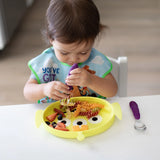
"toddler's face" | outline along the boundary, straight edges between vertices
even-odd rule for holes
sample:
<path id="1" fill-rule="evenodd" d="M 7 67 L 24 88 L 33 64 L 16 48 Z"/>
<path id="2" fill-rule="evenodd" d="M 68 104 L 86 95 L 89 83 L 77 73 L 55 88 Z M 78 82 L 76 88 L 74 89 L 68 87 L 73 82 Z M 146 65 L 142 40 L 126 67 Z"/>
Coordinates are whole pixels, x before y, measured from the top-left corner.
<path id="1" fill-rule="evenodd" d="M 87 42 L 89 43 L 84 42 L 80 43 L 81 44 L 75 43 L 67 44 L 61 43 L 55 40 L 50 43 L 54 46 L 53 47 L 55 52 L 55 54 L 58 60 L 64 63 L 66 63 L 70 65 L 73 65 L 75 63 L 80 63 L 84 62 L 89 58 L 93 44 L 93 42 Z"/>

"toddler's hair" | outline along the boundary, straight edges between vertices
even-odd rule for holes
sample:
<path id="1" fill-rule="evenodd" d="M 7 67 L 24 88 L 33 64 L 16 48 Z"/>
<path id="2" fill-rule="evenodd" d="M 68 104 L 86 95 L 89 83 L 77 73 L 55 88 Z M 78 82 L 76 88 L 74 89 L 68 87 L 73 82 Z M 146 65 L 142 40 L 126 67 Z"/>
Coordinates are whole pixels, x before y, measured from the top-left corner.
<path id="1" fill-rule="evenodd" d="M 83 41 L 87 41 L 87 42 L 91 40 L 94 41 L 96 37 L 101 31 L 105 26 L 100 23 L 100 16 L 97 8 L 93 2 L 92 0 L 51 0 L 48 8 L 46 14 L 46 36 L 47 36 L 49 40 L 56 40 L 62 43 L 72 43 L 76 42 L 80 43 Z"/>

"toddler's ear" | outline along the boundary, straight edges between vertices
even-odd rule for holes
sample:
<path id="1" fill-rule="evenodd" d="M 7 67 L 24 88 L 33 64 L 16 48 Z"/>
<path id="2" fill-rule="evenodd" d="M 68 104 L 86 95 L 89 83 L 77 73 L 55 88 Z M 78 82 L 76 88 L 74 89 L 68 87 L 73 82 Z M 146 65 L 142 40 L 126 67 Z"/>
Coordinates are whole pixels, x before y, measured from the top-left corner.
<path id="1" fill-rule="evenodd" d="M 54 40 L 50 39 L 50 44 L 53 45 L 54 44 Z"/>

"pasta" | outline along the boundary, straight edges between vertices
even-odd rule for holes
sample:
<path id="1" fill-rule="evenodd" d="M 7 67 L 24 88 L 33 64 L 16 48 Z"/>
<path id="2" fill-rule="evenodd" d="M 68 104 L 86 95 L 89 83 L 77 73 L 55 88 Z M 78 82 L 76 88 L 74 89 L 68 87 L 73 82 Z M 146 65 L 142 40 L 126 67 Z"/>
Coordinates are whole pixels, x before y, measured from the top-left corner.
<path id="1" fill-rule="evenodd" d="M 76 108 L 76 111 L 74 113 L 74 117 L 77 117 L 78 115 L 81 116 L 86 116 L 88 119 L 94 116 L 98 115 L 98 114 L 101 108 L 102 109 L 104 106 L 102 104 L 94 103 L 89 103 L 86 101 L 80 101 L 76 104 L 78 104 Z"/>

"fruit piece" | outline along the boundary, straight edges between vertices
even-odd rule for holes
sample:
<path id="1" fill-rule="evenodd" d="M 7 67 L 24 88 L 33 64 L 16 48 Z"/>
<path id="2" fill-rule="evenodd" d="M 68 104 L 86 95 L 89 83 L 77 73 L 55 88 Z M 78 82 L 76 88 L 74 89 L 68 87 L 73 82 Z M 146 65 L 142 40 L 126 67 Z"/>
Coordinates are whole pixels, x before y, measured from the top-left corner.
<path id="1" fill-rule="evenodd" d="M 62 128 L 58 126 L 56 126 L 55 129 L 64 131 L 68 131 L 70 130 L 66 128 Z"/>
<path id="2" fill-rule="evenodd" d="M 59 116 L 58 114 L 58 120 L 62 120 L 63 117 L 61 113 Z"/>
<path id="3" fill-rule="evenodd" d="M 72 131 L 81 131 L 88 130 L 88 125 L 84 125 L 78 126 L 80 125 L 74 125 L 76 126 L 72 126 Z"/>
<path id="4" fill-rule="evenodd" d="M 88 125 L 81 125 L 81 131 L 86 130 L 88 130 Z"/>
<path id="5" fill-rule="evenodd" d="M 60 114 L 64 117 L 66 117 L 64 113 L 60 110 L 56 108 L 54 108 L 54 111 L 59 113 L 57 114 Z"/>
<path id="6" fill-rule="evenodd" d="M 56 113 L 54 113 L 46 117 L 46 119 L 50 121 L 50 122 L 54 121 L 58 113 L 57 111 Z"/>
<path id="7" fill-rule="evenodd" d="M 49 121 L 45 121 L 47 125 L 50 125 L 50 122 Z"/>
<path id="8" fill-rule="evenodd" d="M 52 124 L 48 125 L 53 128 Z"/>
<path id="9" fill-rule="evenodd" d="M 55 128 L 55 129 L 65 131 L 70 131 L 67 129 L 65 124 L 61 122 L 58 122 Z"/>
<path id="10" fill-rule="evenodd" d="M 58 125 L 57 124 L 56 122 L 52 122 L 53 129 L 54 128 Z"/>
<path id="11" fill-rule="evenodd" d="M 72 126 L 72 131 L 80 131 L 80 129 L 78 125 L 74 125 L 76 126 Z"/>
<path id="12" fill-rule="evenodd" d="M 65 124 L 68 122 L 65 120 L 60 121 Z"/>
<path id="13" fill-rule="evenodd" d="M 66 128 L 66 125 L 64 123 L 60 122 L 58 122 L 57 125 L 62 128 Z"/>

